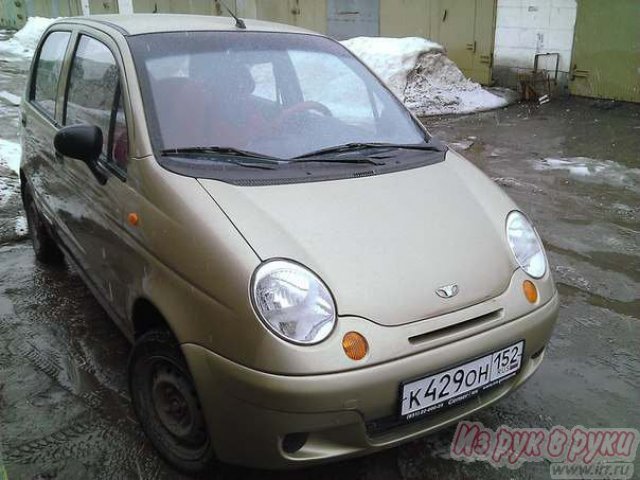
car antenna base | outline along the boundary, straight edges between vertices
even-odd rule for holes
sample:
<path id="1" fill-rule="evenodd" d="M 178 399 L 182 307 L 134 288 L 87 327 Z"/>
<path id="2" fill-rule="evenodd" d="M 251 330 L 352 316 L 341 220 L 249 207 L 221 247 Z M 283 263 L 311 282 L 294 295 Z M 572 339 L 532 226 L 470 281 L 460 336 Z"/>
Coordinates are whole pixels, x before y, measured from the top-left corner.
<path id="1" fill-rule="evenodd" d="M 235 14 L 225 3 L 221 1 L 220 3 L 222 4 L 227 11 L 235 20 L 236 21 L 235 26 L 240 29 L 246 29 L 246 25 L 244 21 Z"/>

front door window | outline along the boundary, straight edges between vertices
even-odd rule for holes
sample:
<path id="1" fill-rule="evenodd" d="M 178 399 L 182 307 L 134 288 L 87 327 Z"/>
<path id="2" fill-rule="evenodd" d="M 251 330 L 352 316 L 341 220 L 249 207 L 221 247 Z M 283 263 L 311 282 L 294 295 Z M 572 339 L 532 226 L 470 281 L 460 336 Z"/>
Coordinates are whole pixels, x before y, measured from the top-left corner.
<path id="1" fill-rule="evenodd" d="M 115 165 L 122 170 L 126 169 L 128 144 L 126 132 L 126 123 L 123 106 L 123 100 L 118 67 L 113 55 L 107 46 L 91 37 L 82 35 L 79 41 L 70 72 L 64 125 L 83 124 L 97 125 L 102 131 L 104 140 L 103 144 L 102 159 L 107 162 Z"/>

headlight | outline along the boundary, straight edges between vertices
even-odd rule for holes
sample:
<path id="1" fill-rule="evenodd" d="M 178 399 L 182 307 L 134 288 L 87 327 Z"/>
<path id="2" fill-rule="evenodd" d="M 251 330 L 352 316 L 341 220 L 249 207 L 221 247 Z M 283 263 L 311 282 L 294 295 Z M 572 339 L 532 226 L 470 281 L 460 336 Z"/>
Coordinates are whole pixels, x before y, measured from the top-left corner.
<path id="1" fill-rule="evenodd" d="M 530 276 L 536 278 L 540 278 L 545 275 L 547 267 L 547 262 L 542 244 L 535 230 L 525 215 L 517 211 L 513 211 L 507 216 L 506 230 L 508 241 L 518 264 Z"/>
<path id="2" fill-rule="evenodd" d="M 323 341 L 332 331 L 336 322 L 336 308 L 329 290 L 315 274 L 298 264 L 284 260 L 274 260 L 262 264 L 255 272 L 251 287 L 253 301 L 258 314 L 265 324 L 279 336 L 291 342 L 302 344 L 314 344 Z"/>

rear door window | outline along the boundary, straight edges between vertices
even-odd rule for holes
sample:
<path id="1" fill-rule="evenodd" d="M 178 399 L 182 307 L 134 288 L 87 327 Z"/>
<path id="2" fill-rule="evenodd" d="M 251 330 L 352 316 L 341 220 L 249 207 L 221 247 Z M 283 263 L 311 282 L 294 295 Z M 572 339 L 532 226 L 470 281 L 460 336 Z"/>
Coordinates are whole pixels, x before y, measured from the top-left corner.
<path id="1" fill-rule="evenodd" d="M 250 73 L 254 83 L 255 87 L 253 91 L 253 95 L 275 102 L 278 100 L 278 91 L 273 62 L 255 64 L 250 67 Z"/>
<path id="2" fill-rule="evenodd" d="M 99 41 L 91 37 L 83 35 L 80 39 L 73 59 L 70 73 L 64 122 L 65 125 L 86 124 L 98 126 L 102 130 L 103 136 L 103 159 L 114 164 L 122 169 L 126 168 L 128 149 L 126 122 L 123 106 L 123 98 L 121 90 L 119 70 L 115 59 L 109 48 Z"/>
<path id="3" fill-rule="evenodd" d="M 71 34 L 68 32 L 57 31 L 49 34 L 41 47 L 38 57 L 31 97 L 32 101 L 42 109 L 51 119 L 55 118 L 55 112 L 57 93 L 57 89 L 62 65 Z"/>

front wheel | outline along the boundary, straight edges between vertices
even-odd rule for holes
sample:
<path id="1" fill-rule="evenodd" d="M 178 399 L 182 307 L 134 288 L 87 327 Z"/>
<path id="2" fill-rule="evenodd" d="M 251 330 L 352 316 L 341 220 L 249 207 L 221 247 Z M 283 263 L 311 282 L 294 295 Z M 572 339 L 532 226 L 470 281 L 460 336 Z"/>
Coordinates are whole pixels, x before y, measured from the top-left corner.
<path id="1" fill-rule="evenodd" d="M 215 455 L 192 377 L 178 345 L 171 333 L 167 331 L 153 330 L 141 336 L 135 345 L 129 363 L 129 380 L 133 406 L 147 436 L 163 458 L 176 468 L 187 473 L 199 473 L 212 467 L 215 463 Z"/>

